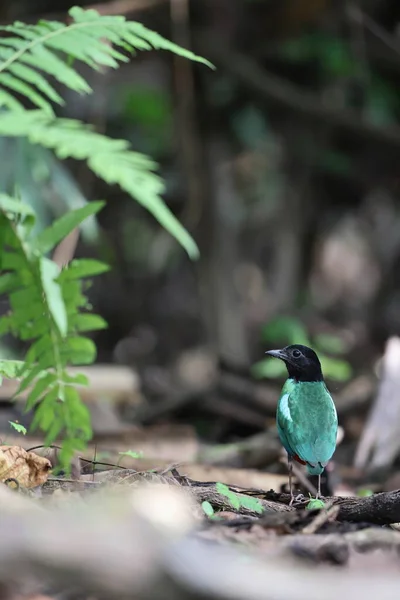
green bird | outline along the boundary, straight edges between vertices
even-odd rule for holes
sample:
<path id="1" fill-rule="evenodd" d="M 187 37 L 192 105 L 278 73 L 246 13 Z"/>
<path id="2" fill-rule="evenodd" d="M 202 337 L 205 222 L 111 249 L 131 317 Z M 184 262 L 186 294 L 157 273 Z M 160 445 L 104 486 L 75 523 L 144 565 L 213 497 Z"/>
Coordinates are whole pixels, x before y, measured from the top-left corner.
<path id="1" fill-rule="evenodd" d="M 288 372 L 288 378 L 283 387 L 277 408 L 276 419 L 278 432 L 281 442 L 288 454 L 289 484 L 292 504 L 294 499 L 292 489 L 292 461 L 295 460 L 301 464 L 306 465 L 308 473 L 312 475 L 318 475 L 318 490 L 317 499 L 321 494 L 321 475 L 335 451 L 338 425 L 337 412 L 332 398 L 325 384 L 319 359 L 315 352 L 307 346 L 301 345 L 291 345 L 279 350 L 271 350 L 265 353 L 284 361 Z"/>

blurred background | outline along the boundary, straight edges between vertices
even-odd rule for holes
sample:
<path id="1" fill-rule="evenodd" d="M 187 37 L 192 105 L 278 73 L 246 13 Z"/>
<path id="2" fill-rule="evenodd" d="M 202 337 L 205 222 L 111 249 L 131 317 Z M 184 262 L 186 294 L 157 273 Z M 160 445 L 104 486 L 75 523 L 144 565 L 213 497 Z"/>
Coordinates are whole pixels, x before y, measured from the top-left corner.
<path id="1" fill-rule="evenodd" d="M 400 77 L 399 4 L 398 0 L 113 0 L 96 3 L 80 2 L 105 14 L 124 14 L 208 59 L 216 66 L 215 71 L 163 52 L 143 53 L 117 71 L 85 72 L 95 93 L 88 98 L 68 93 L 66 107 L 58 114 L 90 122 L 98 131 L 129 140 L 135 150 L 148 154 L 158 162 L 167 188 L 165 201 L 198 243 L 202 257 L 192 263 L 179 245 L 137 204 L 117 189 L 106 187 L 81 164 L 57 161 L 51 153 L 22 141 L 0 139 L 0 189 L 13 191 L 17 182 L 22 197 L 33 205 L 44 227 L 56 216 L 95 198 L 109 200 L 97 223 L 88 223 L 73 251 L 76 256 L 96 256 L 108 262 L 113 269 L 93 283 L 90 296 L 94 309 L 108 321 L 110 328 L 95 335 L 99 363 L 127 367 L 137 375 L 135 399 L 118 403 L 118 419 L 144 427 L 172 423 L 189 425 L 196 439 L 205 444 L 223 444 L 252 439 L 267 428 L 273 437 L 275 405 L 285 373 L 281 362 L 264 359 L 265 350 L 291 343 L 304 343 L 316 349 L 338 408 L 343 440 L 336 455 L 343 477 L 359 477 L 352 464 L 375 396 L 379 362 L 389 337 L 400 335 L 400 118 L 399 81 Z M 1 23 L 17 20 L 35 22 L 42 17 L 63 20 L 71 3 L 64 0 L 3 0 L 0 7 Z M 245 466 L 264 467 L 276 460 L 276 448 L 271 455 L 251 459 Z M 7 338 L 0 353 L 19 356 L 20 348 Z M 398 447 L 380 461 L 378 467 L 395 465 Z M 397 395 L 390 395 L 395 405 L 391 421 L 398 438 Z M 359 467 L 369 464 L 365 455 L 359 459 Z"/>

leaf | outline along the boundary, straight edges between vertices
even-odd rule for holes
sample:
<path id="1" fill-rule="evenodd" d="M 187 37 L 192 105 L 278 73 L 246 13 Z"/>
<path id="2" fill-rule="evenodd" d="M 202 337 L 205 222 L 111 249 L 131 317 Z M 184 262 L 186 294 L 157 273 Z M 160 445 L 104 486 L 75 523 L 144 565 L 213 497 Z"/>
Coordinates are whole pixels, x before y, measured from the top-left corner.
<path id="1" fill-rule="evenodd" d="M 68 266 L 63 269 L 59 277 L 59 281 L 64 281 L 76 279 L 80 279 L 100 274 L 109 271 L 110 267 L 104 263 L 93 259 L 75 259 L 68 264 Z"/>
<path id="2" fill-rule="evenodd" d="M 346 350 L 346 345 L 342 338 L 336 335 L 322 333 L 314 336 L 314 342 L 316 347 L 325 352 L 338 355 L 343 354 Z"/>
<path id="3" fill-rule="evenodd" d="M 285 365 L 282 361 L 270 358 L 263 359 L 252 365 L 251 370 L 252 376 L 258 379 L 265 378 L 281 378 L 286 376 L 287 371 Z"/>
<path id="4" fill-rule="evenodd" d="M 51 315 L 55 322 L 62 337 L 67 336 L 68 326 L 66 309 L 59 284 L 56 280 L 59 274 L 59 268 L 54 262 L 44 257 L 40 258 L 40 272 L 43 289 L 48 307 Z"/>
<path id="5" fill-rule="evenodd" d="M 55 386 L 48 392 L 46 394 L 36 409 L 31 425 L 31 429 L 35 430 L 40 427 L 43 431 L 47 432 L 52 425 L 55 419 L 55 415 L 59 406 L 55 403 L 59 401 L 60 391 L 59 386 Z"/>
<path id="6" fill-rule="evenodd" d="M 216 485 L 217 492 L 218 492 L 226 497 L 229 501 L 232 506 L 235 510 L 239 510 L 240 506 L 240 500 L 238 496 L 233 492 L 229 489 L 229 487 L 224 484 L 218 482 Z"/>
<path id="7" fill-rule="evenodd" d="M 127 456 L 131 458 L 138 459 L 143 457 L 143 451 L 137 452 L 131 450 L 127 450 L 129 451 L 121 452 L 117 453 L 122 456 Z"/>
<path id="8" fill-rule="evenodd" d="M 12 213 L 18 215 L 28 215 L 34 217 L 35 215 L 34 211 L 29 205 L 21 201 L 15 199 L 4 194 L 0 194 L 0 210 Z"/>
<path id="9" fill-rule="evenodd" d="M 254 497 L 248 496 L 243 495 L 240 499 L 240 503 L 243 507 L 260 514 L 264 512 L 264 508 L 259 499 Z"/>
<path id="10" fill-rule="evenodd" d="M 51 468 L 51 463 L 47 458 L 41 457 L 32 452 L 27 452 L 22 448 L 18 446 L 5 446 L 0 446 L 0 481 L 3 482 L 11 478 L 16 480 L 22 488 L 32 488 L 43 484 L 47 481 Z"/>
<path id="11" fill-rule="evenodd" d="M 4 359 L 0 361 L 0 376 L 5 377 L 9 379 L 14 379 L 19 377 L 22 369 L 24 365 L 24 361 L 14 360 L 10 360 Z"/>
<path id="12" fill-rule="evenodd" d="M 9 421 L 10 425 L 19 433 L 21 433 L 24 435 L 28 434 L 27 433 L 27 430 L 22 424 L 11 421 Z"/>
<path id="13" fill-rule="evenodd" d="M 57 381 L 57 377 L 55 373 L 49 372 L 42 377 L 38 378 L 32 390 L 29 394 L 26 402 L 25 411 L 26 412 L 32 409 L 42 396 L 49 387 Z"/>
<path id="14" fill-rule="evenodd" d="M 95 174 L 111 185 L 117 184 L 126 192 L 146 208 L 170 234 L 174 236 L 193 260 L 199 257 L 199 251 L 195 241 L 163 202 L 161 195 L 164 191 L 164 183 L 154 171 L 158 166 L 146 156 L 131 151 L 126 140 L 115 140 L 95 132 L 89 127 L 78 121 L 65 119 L 52 119 L 42 112 L 33 110 L 24 112 L 0 114 L 0 135 L 19 137 L 26 137 L 33 143 L 39 143 L 49 149 L 53 149 L 60 158 L 64 159 L 68 157 L 87 161 L 88 165 Z"/>
<path id="15" fill-rule="evenodd" d="M 95 344 L 90 340 L 80 336 L 66 338 L 62 348 L 62 353 L 66 354 L 69 357 L 71 364 L 92 364 L 95 359 L 97 350 Z"/>
<path id="16" fill-rule="evenodd" d="M 13 396 L 16 397 L 26 390 L 33 383 L 35 379 L 43 374 L 43 364 L 49 363 L 49 368 L 53 362 L 54 364 L 54 360 L 52 360 L 52 351 L 44 358 L 47 360 L 43 361 L 29 369 L 27 373 L 24 372 L 23 380 L 22 380 L 18 389 Z"/>
<path id="17" fill-rule="evenodd" d="M 320 353 L 319 356 L 323 373 L 324 373 L 325 377 L 334 380 L 344 382 L 348 381 L 352 375 L 352 368 L 350 364 L 346 361 L 332 358 L 326 356 Z"/>
<path id="18" fill-rule="evenodd" d="M 311 345 L 306 329 L 300 320 L 289 316 L 280 316 L 273 319 L 263 327 L 262 333 L 262 337 L 265 342 L 278 343 L 283 345 L 298 344 L 302 344 L 310 347 Z"/>
<path id="19" fill-rule="evenodd" d="M 64 382 L 82 386 L 87 386 L 89 385 L 89 381 L 87 377 L 83 374 L 70 375 L 67 373 L 64 374 Z"/>
<path id="20" fill-rule="evenodd" d="M 52 444 L 63 430 L 65 428 L 65 424 L 60 415 L 56 418 L 54 418 L 52 423 L 46 434 L 44 442 L 45 445 L 48 446 Z"/>
<path id="21" fill-rule="evenodd" d="M 211 517 L 214 515 L 214 510 L 211 504 L 207 501 L 203 501 L 201 505 L 203 510 L 206 515 L 206 516 Z"/>
<path id="22" fill-rule="evenodd" d="M 225 496 L 229 495 L 232 493 L 227 485 L 220 482 L 217 482 L 216 484 L 216 488 L 217 492 Z"/>
<path id="23" fill-rule="evenodd" d="M 103 65 L 114 68 L 129 60 L 128 54 L 140 50 L 163 49 L 211 66 L 209 62 L 172 43 L 138 23 L 130 22 L 121 16 L 100 15 L 95 11 L 74 7 L 69 13 L 71 18 L 69 24 L 42 20 L 36 25 L 28 25 L 18 22 L 0 28 L 0 106 L 7 109 L 0 112 L 0 136 L 26 138 L 29 143 L 51 150 L 61 159 L 69 158 L 85 161 L 94 173 L 111 185 L 116 184 L 145 207 L 183 246 L 193 259 L 199 255 L 196 243 L 163 201 L 164 183 L 155 170 L 159 167 L 148 157 L 133 151 L 126 140 L 116 140 L 97 133 L 89 126 L 71 119 L 59 119 L 54 116 L 53 103 L 63 104 L 63 99 L 57 88 L 47 81 L 48 74 L 75 92 L 91 93 L 91 88 L 77 70 L 86 71 L 73 65 L 76 59 L 97 70 Z M 101 317 L 79 312 L 89 307 L 81 279 L 106 271 L 108 267 L 96 261 L 76 261 L 60 273 L 57 265 L 43 256 L 71 232 L 99 210 L 104 203 L 92 203 L 67 213 L 33 238 L 34 213 L 28 201 L 35 201 L 36 190 L 25 189 L 21 195 L 27 202 L 22 202 L 0 193 L 0 243 L 3 248 L 1 269 L 11 271 L 0 278 L 0 292 L 9 294 L 10 312 L 0 320 L 0 334 L 8 332 L 32 343 L 20 372 L 19 393 L 33 386 L 28 396 L 27 407 L 36 407 L 32 425 L 44 430 L 47 441 L 63 432 L 67 437 L 63 442 L 61 454 L 64 460 L 72 456 L 73 451 L 84 447 L 91 434 L 90 416 L 87 407 L 81 402 L 75 386 L 89 383 L 83 375 L 69 376 L 66 370 L 69 364 L 90 364 L 95 360 L 96 348 L 93 341 L 73 333 L 103 328 L 107 325 Z M 26 110 L 15 94 L 39 106 L 39 110 Z M 50 187 L 57 189 L 52 178 Z"/>
<path id="24" fill-rule="evenodd" d="M 311 499 L 308 503 L 306 507 L 307 510 L 314 510 L 319 509 L 317 510 L 323 509 L 325 508 L 325 504 L 322 500 L 318 499 Z"/>
<path id="25" fill-rule="evenodd" d="M 357 496 L 360 497 L 369 497 L 374 495 L 373 491 L 370 489 L 366 488 L 362 488 L 357 491 Z"/>
<path id="26" fill-rule="evenodd" d="M 101 317 L 97 315 L 93 314 L 81 314 L 76 314 L 71 317 L 70 322 L 71 328 L 81 332 L 88 331 L 93 331 L 103 329 L 108 327 L 107 322 Z"/>
<path id="27" fill-rule="evenodd" d="M 40 254 L 45 254 L 51 250 L 62 240 L 82 223 L 86 218 L 99 212 L 105 203 L 103 202 L 91 202 L 83 207 L 69 212 L 64 215 L 51 224 L 52 225 L 39 234 L 36 239 L 33 246 Z"/>
<path id="28" fill-rule="evenodd" d="M 20 279 L 18 275 L 14 273 L 6 273 L 0 276 L 0 295 L 13 291 L 20 286 Z"/>

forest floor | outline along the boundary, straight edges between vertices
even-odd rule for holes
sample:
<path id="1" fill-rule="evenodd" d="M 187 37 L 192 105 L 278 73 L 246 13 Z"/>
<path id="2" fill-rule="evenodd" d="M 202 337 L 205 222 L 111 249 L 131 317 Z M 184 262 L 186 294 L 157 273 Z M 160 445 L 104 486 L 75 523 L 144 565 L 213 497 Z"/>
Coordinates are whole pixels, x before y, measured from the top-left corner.
<path id="1" fill-rule="evenodd" d="M 397 594 L 400 571 L 400 490 L 372 494 L 362 497 L 351 495 L 324 498 L 325 508 L 310 508 L 310 494 L 299 494 L 291 507 L 289 494 L 285 493 L 286 475 L 247 469 L 189 463 L 164 465 L 151 468 L 132 451 L 120 452 L 121 442 L 103 442 L 88 450 L 97 453 L 96 460 L 76 459 L 69 477 L 55 477 L 51 471 L 55 450 L 43 450 L 35 439 L 13 436 L 8 446 L 2 446 L 2 479 L 6 484 L 0 488 L 0 568 L 1 598 L 14 600 L 144 598 L 157 598 L 296 599 L 352 597 L 357 593 L 368 599 L 379 592 L 380 598 L 393 598 Z M 147 430 L 154 443 L 154 451 L 166 452 L 167 426 Z M 102 462 L 112 443 L 122 462 L 127 461 L 131 467 Z M 173 435 L 184 430 L 183 426 L 171 424 Z M 189 449 L 188 437 L 181 436 L 183 447 Z M 235 480 L 249 485 L 234 485 Z M 21 448 L 34 448 L 30 453 Z"/>
<path id="2" fill-rule="evenodd" d="M 73 459 L 69 475 L 56 475 L 54 467 L 58 462 L 58 448 L 43 448 L 43 439 L 10 431 L 10 420 L 18 420 L 18 406 L 4 403 L 13 393 L 10 382 L 2 386 L 3 402 L 0 417 L 3 444 L 0 448 L 0 490 L 0 598 L 6 600 L 124 600 L 207 599 L 246 600 L 312 600 L 363 597 L 384 600 L 397 597 L 400 578 L 400 488 L 395 462 L 380 481 L 369 477 L 366 469 L 354 468 L 355 438 L 370 427 L 367 417 L 375 391 L 374 381 L 360 377 L 334 396 L 341 424 L 336 453 L 324 476 L 322 488 L 324 508 L 314 507 L 315 487 L 300 466 L 294 465 L 295 501 L 290 505 L 286 460 L 277 436 L 273 414 L 279 389 L 257 388 L 249 381 L 229 380 L 229 394 L 204 389 L 184 391 L 149 403 L 135 388 L 132 373 L 106 367 L 94 369 L 86 401 L 92 412 L 94 439 L 85 451 Z M 388 430 L 380 421 L 374 426 L 383 441 Z M 375 406 L 388 406 L 382 401 L 382 385 Z M 206 436 L 200 434 L 201 423 L 207 422 Z M 243 402 L 243 392 L 254 401 Z M 374 416 L 387 414 L 380 409 Z"/>

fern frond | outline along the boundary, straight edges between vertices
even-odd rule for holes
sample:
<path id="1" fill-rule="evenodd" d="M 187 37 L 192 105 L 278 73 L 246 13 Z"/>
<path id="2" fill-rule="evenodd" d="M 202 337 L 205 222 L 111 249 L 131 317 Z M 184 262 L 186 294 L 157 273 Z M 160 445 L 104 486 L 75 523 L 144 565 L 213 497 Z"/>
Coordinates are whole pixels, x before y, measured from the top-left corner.
<path id="1" fill-rule="evenodd" d="M 145 156 L 131 151 L 128 142 L 121 140 L 112 140 L 96 133 L 78 121 L 53 120 L 54 114 L 52 104 L 62 104 L 63 100 L 54 87 L 42 74 L 50 75 L 70 89 L 80 93 L 91 93 L 91 88 L 82 76 L 69 64 L 72 59 L 86 64 L 95 69 L 105 67 L 118 68 L 121 62 L 128 62 L 127 52 L 132 54 L 137 50 L 145 51 L 153 49 L 166 50 L 212 67 L 211 63 L 176 45 L 137 22 L 129 21 L 122 16 L 102 16 L 95 11 L 74 7 L 69 12 L 72 22 L 67 25 L 59 22 L 42 20 L 36 25 L 29 25 L 19 22 L 0 28 L 6 36 L 0 38 L 0 106 L 10 109 L 0 116 L 0 135 L 25 136 L 32 142 L 54 150 L 60 159 L 69 157 L 87 161 L 89 168 L 108 183 L 117 184 L 152 213 L 155 217 L 183 246 L 192 258 L 198 258 L 198 246 L 165 205 L 161 197 L 164 187 L 162 181 L 155 172 L 157 165 Z M 14 96 L 13 92 L 29 99 L 40 111 L 26 111 Z"/>
<path id="2" fill-rule="evenodd" d="M 87 299 L 83 292 L 81 279 L 108 270 L 105 264 L 92 260 L 72 261 L 71 265 L 62 270 L 42 253 L 51 249 L 87 217 L 99 211 L 103 203 L 97 202 L 71 212 L 60 218 L 47 229 L 36 236 L 32 235 L 34 214 L 30 206 L 4 195 L 0 195 L 0 273 L 0 294 L 8 293 L 11 311 L 0 319 L 0 334 L 10 333 L 31 343 L 24 362 L 12 361 L 0 361 L 0 376 L 13 376 L 21 379 L 17 394 L 30 388 L 25 410 L 36 409 L 32 426 L 41 428 L 46 434 L 45 444 L 50 444 L 63 432 L 66 441 L 62 451 L 62 460 L 67 461 L 73 451 L 82 447 L 91 437 L 90 417 L 87 409 L 82 403 L 74 386 L 88 384 L 84 376 L 70 377 L 67 365 L 90 364 L 95 360 L 96 348 L 91 340 L 82 336 L 82 332 L 105 328 L 106 324 L 101 317 L 83 312 L 87 307 Z"/>
<path id="3" fill-rule="evenodd" d="M 32 142 L 53 150 L 60 159 L 71 158 L 86 161 L 90 169 L 109 184 L 117 184 L 147 209 L 158 221 L 168 231 L 178 240 L 192 258 L 198 258 L 198 248 L 192 238 L 164 203 L 161 196 L 164 190 L 163 180 L 154 172 L 157 166 L 150 158 L 130 150 L 128 141 L 111 139 L 94 131 L 91 127 L 73 119 L 54 119 L 40 111 L 10 111 L 0 115 L 0 135 L 15 137 L 26 137 Z"/>
<path id="4" fill-rule="evenodd" d="M 85 10 L 79 7 L 72 7 L 68 13 L 72 21 L 68 26 L 60 22 L 42 20 L 36 25 L 29 25 L 19 22 L 12 25 L 0 27 L 0 31 L 10 35 L 0 39 L 0 87 L 6 87 L 26 97 L 38 107 L 48 111 L 52 110 L 49 100 L 61 105 L 62 99 L 51 84 L 42 77 L 40 70 L 44 71 L 69 88 L 80 93 L 90 93 L 91 89 L 87 83 L 66 61 L 72 58 L 98 70 L 102 67 L 118 68 L 120 63 L 129 61 L 126 53 L 134 54 L 136 50 L 144 51 L 154 49 L 166 50 L 212 67 L 211 63 L 171 42 L 137 22 L 127 20 L 122 16 L 114 16 L 100 15 L 96 10 Z"/>

